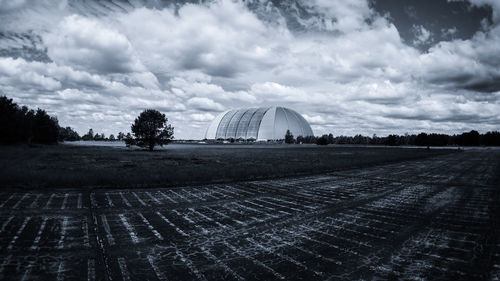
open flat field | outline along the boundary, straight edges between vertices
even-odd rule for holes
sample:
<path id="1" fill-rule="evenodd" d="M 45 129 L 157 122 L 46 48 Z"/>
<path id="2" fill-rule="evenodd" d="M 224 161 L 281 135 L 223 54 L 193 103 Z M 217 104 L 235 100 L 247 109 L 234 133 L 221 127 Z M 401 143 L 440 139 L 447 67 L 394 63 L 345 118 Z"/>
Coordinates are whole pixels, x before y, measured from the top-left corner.
<path id="1" fill-rule="evenodd" d="M 424 280 L 500 280 L 500 150 L 471 150 L 460 153 L 437 154 L 431 157 L 398 161 L 307 176 L 171 188 L 121 189 L 52 189 L 25 191 L 21 189 L 0 192 L 0 280 L 316 280 L 401 279 Z"/>
<path id="2" fill-rule="evenodd" d="M 47 188 L 112 187 L 119 188 L 130 187 L 175 186 L 193 184 L 203 184 L 211 182 L 229 182 L 253 179 L 266 179 L 287 176 L 306 175 L 341 170 L 397 161 L 421 158 L 455 152 L 451 150 L 435 150 L 376 147 L 324 147 L 313 145 L 195 145 L 173 144 L 167 146 L 167 150 L 160 150 L 152 152 L 121 148 L 90 146 L 60 145 L 56 146 L 0 146 L 0 188 L 24 187 L 28 189 Z"/>

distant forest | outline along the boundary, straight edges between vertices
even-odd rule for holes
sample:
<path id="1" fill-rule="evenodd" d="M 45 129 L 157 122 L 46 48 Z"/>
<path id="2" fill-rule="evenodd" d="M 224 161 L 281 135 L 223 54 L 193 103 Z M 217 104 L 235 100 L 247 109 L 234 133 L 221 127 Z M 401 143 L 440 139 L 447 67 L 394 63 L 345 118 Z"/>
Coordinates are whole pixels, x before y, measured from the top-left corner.
<path id="1" fill-rule="evenodd" d="M 413 134 L 398 135 L 392 134 L 385 137 L 379 137 L 375 135 L 371 137 L 361 135 L 351 136 L 341 136 L 335 137 L 331 134 L 321 136 L 316 138 L 314 142 L 320 145 L 333 144 L 351 144 L 401 146 L 402 145 L 429 146 L 500 146 L 500 132 L 494 131 L 481 134 L 474 130 L 456 135 L 439 134 L 433 133 L 429 134 L 425 133 L 421 133 L 417 135 Z M 301 141 L 301 137 L 299 136 L 296 141 Z"/>
<path id="2" fill-rule="evenodd" d="M 5 96 L 0 96 L 0 144 L 30 143 L 53 144 L 63 141 L 92 140 L 108 141 L 123 140 L 131 137 L 130 133 L 125 134 L 120 131 L 116 137 L 111 134 L 108 138 L 103 134 L 95 134 L 91 128 L 87 134 L 81 136 L 70 127 L 63 127 L 59 126 L 57 118 L 49 116 L 44 109 L 37 109 L 36 111 L 25 106 L 20 107 L 10 99 Z M 319 145 L 336 144 L 381 145 L 398 146 L 405 145 L 428 146 L 500 146 L 500 132 L 496 131 L 489 132 L 482 134 L 474 130 L 456 135 L 439 134 L 433 133 L 429 134 L 425 133 L 421 133 L 417 135 L 398 135 L 392 134 L 385 137 L 379 137 L 375 135 L 371 137 L 361 135 L 351 136 L 333 136 L 333 134 L 326 134 L 319 137 L 297 137 L 289 136 L 286 141 L 288 143 L 315 143 Z M 243 140 L 238 140 L 232 139 L 231 142 L 238 142 Z"/>

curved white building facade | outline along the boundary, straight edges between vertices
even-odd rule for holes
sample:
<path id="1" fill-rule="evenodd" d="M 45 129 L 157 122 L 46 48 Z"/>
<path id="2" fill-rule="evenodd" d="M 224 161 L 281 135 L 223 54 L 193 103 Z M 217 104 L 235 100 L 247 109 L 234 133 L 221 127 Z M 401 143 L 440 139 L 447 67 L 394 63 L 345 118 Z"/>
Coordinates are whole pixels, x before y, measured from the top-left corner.
<path id="1" fill-rule="evenodd" d="M 229 139 L 231 138 L 238 139 L 271 140 L 284 139 L 287 129 L 295 136 L 313 136 L 312 129 L 306 120 L 297 112 L 288 108 L 275 106 L 273 107 L 250 108 L 231 110 L 222 113 L 215 118 L 207 129 L 205 136 L 206 139 Z"/>

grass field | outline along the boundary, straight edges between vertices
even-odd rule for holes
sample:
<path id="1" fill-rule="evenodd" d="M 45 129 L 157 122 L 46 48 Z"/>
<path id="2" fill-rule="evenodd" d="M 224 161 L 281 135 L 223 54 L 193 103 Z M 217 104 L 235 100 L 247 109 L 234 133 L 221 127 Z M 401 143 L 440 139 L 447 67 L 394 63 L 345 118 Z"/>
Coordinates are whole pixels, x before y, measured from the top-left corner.
<path id="1" fill-rule="evenodd" d="M 117 189 L 64 188 L 24 191 L 20 189 L 0 191 L 0 280 L 419 280 L 500 280 L 500 150 L 472 150 L 459 153 L 376 149 L 288 148 L 281 150 L 273 148 L 273 154 L 286 158 L 285 154 L 295 152 L 297 161 L 304 155 L 313 155 L 322 161 L 322 168 L 336 171 L 306 176 L 291 176 L 274 179 L 165 188 Z M 197 161 L 209 161 L 210 155 L 217 154 L 219 161 L 239 155 L 239 159 L 253 160 L 252 153 L 244 149 L 217 153 L 209 149 L 198 152 L 170 151 L 166 154 L 149 154 L 141 152 L 108 152 L 105 157 L 113 157 L 138 160 L 150 157 L 161 157 L 194 166 Z M 73 163 L 80 163 L 86 154 L 93 161 L 97 150 L 85 148 L 76 150 Z M 330 158 L 352 166 L 365 165 L 361 168 L 347 168 L 324 164 Z M 76 148 L 58 147 L 51 152 L 52 159 L 65 158 L 60 152 Z M 271 158 L 262 147 L 255 156 L 257 163 Z M 362 158 L 379 157 L 376 166 Z M 413 159 L 397 160 L 396 156 Z M 30 163 L 37 163 L 42 160 L 33 159 Z"/>
<path id="2" fill-rule="evenodd" d="M 411 148 L 357 147 L 302 145 L 178 145 L 168 145 L 168 150 L 160 150 L 152 152 L 109 147 L 61 145 L 55 146 L 0 146 L 0 185 L 4 188 L 26 188 L 30 189 L 43 188 L 115 187 L 117 188 L 132 187 L 173 186 L 214 182 L 228 182 L 252 179 L 260 179 L 320 173 L 365 167 L 372 165 L 411 159 L 416 159 L 457 152 L 454 150 L 431 150 Z"/>

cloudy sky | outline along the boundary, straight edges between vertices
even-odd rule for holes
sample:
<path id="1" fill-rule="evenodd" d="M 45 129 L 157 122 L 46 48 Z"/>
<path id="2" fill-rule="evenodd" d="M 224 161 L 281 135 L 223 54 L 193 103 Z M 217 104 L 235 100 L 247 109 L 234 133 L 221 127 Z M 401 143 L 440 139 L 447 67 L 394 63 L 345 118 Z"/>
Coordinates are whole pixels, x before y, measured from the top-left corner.
<path id="1" fill-rule="evenodd" d="M 209 123 L 218 113 L 231 108 L 283 105 L 297 110 L 309 121 L 316 135 L 331 132 L 336 135 L 436 132 L 457 133 L 473 129 L 483 132 L 500 129 L 500 0 L 318 0 L 176 1 L 106 0 L 92 1 L 64 0 L 0 0 L 0 93 L 14 99 L 18 103 L 35 108 L 40 107 L 57 116 L 61 125 L 74 127 L 81 135 L 90 129 L 107 134 L 130 131 L 130 123 L 145 108 L 155 108 L 165 113 L 175 128 L 175 138 L 202 138 Z"/>

